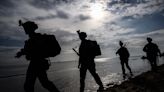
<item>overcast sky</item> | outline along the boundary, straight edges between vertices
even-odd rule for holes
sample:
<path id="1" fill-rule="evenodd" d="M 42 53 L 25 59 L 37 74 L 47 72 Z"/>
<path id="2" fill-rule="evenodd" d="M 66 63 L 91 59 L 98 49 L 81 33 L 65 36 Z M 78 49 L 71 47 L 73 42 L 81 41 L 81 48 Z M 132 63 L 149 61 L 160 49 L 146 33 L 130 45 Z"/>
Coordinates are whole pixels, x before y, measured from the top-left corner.
<path id="1" fill-rule="evenodd" d="M 164 44 L 164 0 L 1 0 L 0 3 L 0 54 L 2 59 L 3 55 L 10 52 L 6 52 L 12 49 L 18 49 L 24 46 L 24 42 L 27 38 L 22 28 L 18 26 L 18 20 L 20 19 L 24 22 L 28 21 L 28 20 L 36 22 L 40 28 L 36 31 L 38 32 L 50 34 L 54 34 L 62 47 L 62 53 L 58 56 L 58 60 L 73 60 L 74 56 L 76 56 L 72 50 L 72 47 L 78 47 L 80 42 L 76 33 L 76 31 L 80 29 L 88 34 L 88 39 L 97 40 L 100 45 L 102 49 L 102 53 L 103 53 L 102 57 L 110 57 L 110 58 L 115 56 L 115 51 L 119 48 L 118 41 L 121 40 L 127 44 L 127 47 L 130 51 L 132 55 L 140 55 L 143 47 L 146 43 L 146 37 L 152 37 L 155 43 L 157 43 L 163 52 Z"/>

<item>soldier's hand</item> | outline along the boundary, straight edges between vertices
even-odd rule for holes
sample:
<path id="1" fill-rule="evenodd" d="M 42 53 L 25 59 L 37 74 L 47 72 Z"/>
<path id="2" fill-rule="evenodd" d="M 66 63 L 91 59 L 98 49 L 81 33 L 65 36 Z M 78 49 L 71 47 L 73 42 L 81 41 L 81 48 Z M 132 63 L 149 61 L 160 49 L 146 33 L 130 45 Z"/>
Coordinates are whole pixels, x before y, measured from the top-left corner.
<path id="1" fill-rule="evenodd" d="M 21 52 L 18 52 L 15 57 L 16 58 L 20 58 L 22 56 Z"/>
<path id="2" fill-rule="evenodd" d="M 80 33 L 80 30 L 77 30 L 77 33 Z"/>
<path id="3" fill-rule="evenodd" d="M 158 56 L 162 57 L 164 55 L 161 54 Z"/>
<path id="4" fill-rule="evenodd" d="M 81 67 L 81 65 L 78 65 L 78 69 L 82 68 Z"/>

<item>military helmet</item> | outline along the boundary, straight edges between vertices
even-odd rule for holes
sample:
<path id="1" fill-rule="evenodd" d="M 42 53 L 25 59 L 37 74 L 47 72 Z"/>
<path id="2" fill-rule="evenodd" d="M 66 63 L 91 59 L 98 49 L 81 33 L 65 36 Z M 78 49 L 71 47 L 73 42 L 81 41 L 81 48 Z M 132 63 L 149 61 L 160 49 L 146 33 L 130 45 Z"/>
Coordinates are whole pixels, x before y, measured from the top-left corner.
<path id="1" fill-rule="evenodd" d="M 152 41 L 152 38 L 148 37 L 147 36 L 147 41 L 150 42 Z"/>
<path id="2" fill-rule="evenodd" d="M 19 20 L 19 26 L 23 26 L 23 27 L 26 33 L 27 31 L 29 33 L 30 32 L 34 32 L 37 28 L 38 30 L 38 26 L 35 22 L 29 21 L 28 21 L 24 23 L 23 24 L 21 20 Z"/>
<path id="3" fill-rule="evenodd" d="M 87 36 L 88 35 L 84 32 L 80 32 L 79 36 L 81 37 L 79 38 L 86 38 Z"/>

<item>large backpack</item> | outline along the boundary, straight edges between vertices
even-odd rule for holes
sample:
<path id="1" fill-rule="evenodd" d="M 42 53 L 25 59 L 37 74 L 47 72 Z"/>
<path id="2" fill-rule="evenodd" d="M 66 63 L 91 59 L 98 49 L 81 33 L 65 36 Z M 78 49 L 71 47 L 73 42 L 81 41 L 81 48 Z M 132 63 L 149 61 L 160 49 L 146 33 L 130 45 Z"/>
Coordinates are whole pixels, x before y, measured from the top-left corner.
<path id="1" fill-rule="evenodd" d="M 53 57 L 59 54 L 60 54 L 61 48 L 54 35 L 49 35 L 46 34 L 42 35 L 43 40 L 42 38 L 43 42 L 44 41 L 43 47 L 44 51 L 43 49 L 44 56 L 45 58 L 49 57 Z"/>
<path id="2" fill-rule="evenodd" d="M 119 54 L 120 58 L 129 58 L 130 54 L 126 47 L 122 47 L 116 52 Z"/>
<path id="3" fill-rule="evenodd" d="M 92 52 L 96 53 L 93 55 L 97 56 L 101 55 L 101 50 L 99 44 L 98 45 L 97 41 L 90 41 L 93 43 L 93 47 L 94 51 Z"/>
<path id="4" fill-rule="evenodd" d="M 97 56 L 101 55 L 101 51 L 100 47 L 97 43 L 97 41 L 93 41 L 89 40 L 87 42 L 87 50 L 88 48 L 87 53 L 90 54 L 92 56 Z"/>
<path id="5" fill-rule="evenodd" d="M 36 37 L 31 38 L 26 41 L 25 42 L 24 48 L 24 52 L 26 56 L 26 59 L 31 60 L 31 59 L 40 58 L 46 58 L 53 57 L 59 54 L 60 54 L 61 48 L 54 35 L 50 35 L 37 33 L 35 36 Z"/>

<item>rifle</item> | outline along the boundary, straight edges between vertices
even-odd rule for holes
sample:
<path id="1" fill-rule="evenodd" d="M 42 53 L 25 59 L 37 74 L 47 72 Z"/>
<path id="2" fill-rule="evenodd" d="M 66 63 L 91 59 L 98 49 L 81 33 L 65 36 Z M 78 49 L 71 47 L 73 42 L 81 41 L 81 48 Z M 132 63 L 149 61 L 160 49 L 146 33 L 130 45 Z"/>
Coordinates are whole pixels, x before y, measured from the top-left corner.
<path id="1" fill-rule="evenodd" d="M 141 59 L 144 60 L 148 58 L 146 56 L 142 56 Z"/>
<path id="2" fill-rule="evenodd" d="M 75 53 L 79 56 L 81 55 L 73 48 L 72 48 Z"/>
<path id="3" fill-rule="evenodd" d="M 163 56 L 164 56 L 164 52 L 160 55 Z"/>
<path id="4" fill-rule="evenodd" d="M 72 48 L 75 53 L 79 56 L 80 54 L 73 48 Z M 76 31 L 79 36 L 80 34 L 80 30 L 78 30 Z"/>
<path id="5" fill-rule="evenodd" d="M 72 48 L 75 53 L 79 56 L 81 55 L 73 48 Z M 80 64 L 78 64 L 78 70 L 80 68 Z"/>
<path id="6" fill-rule="evenodd" d="M 141 59 L 144 59 L 142 60 L 148 59 L 147 56 L 142 56 Z M 162 54 L 157 56 L 164 57 L 164 53 L 160 53 Z"/>

